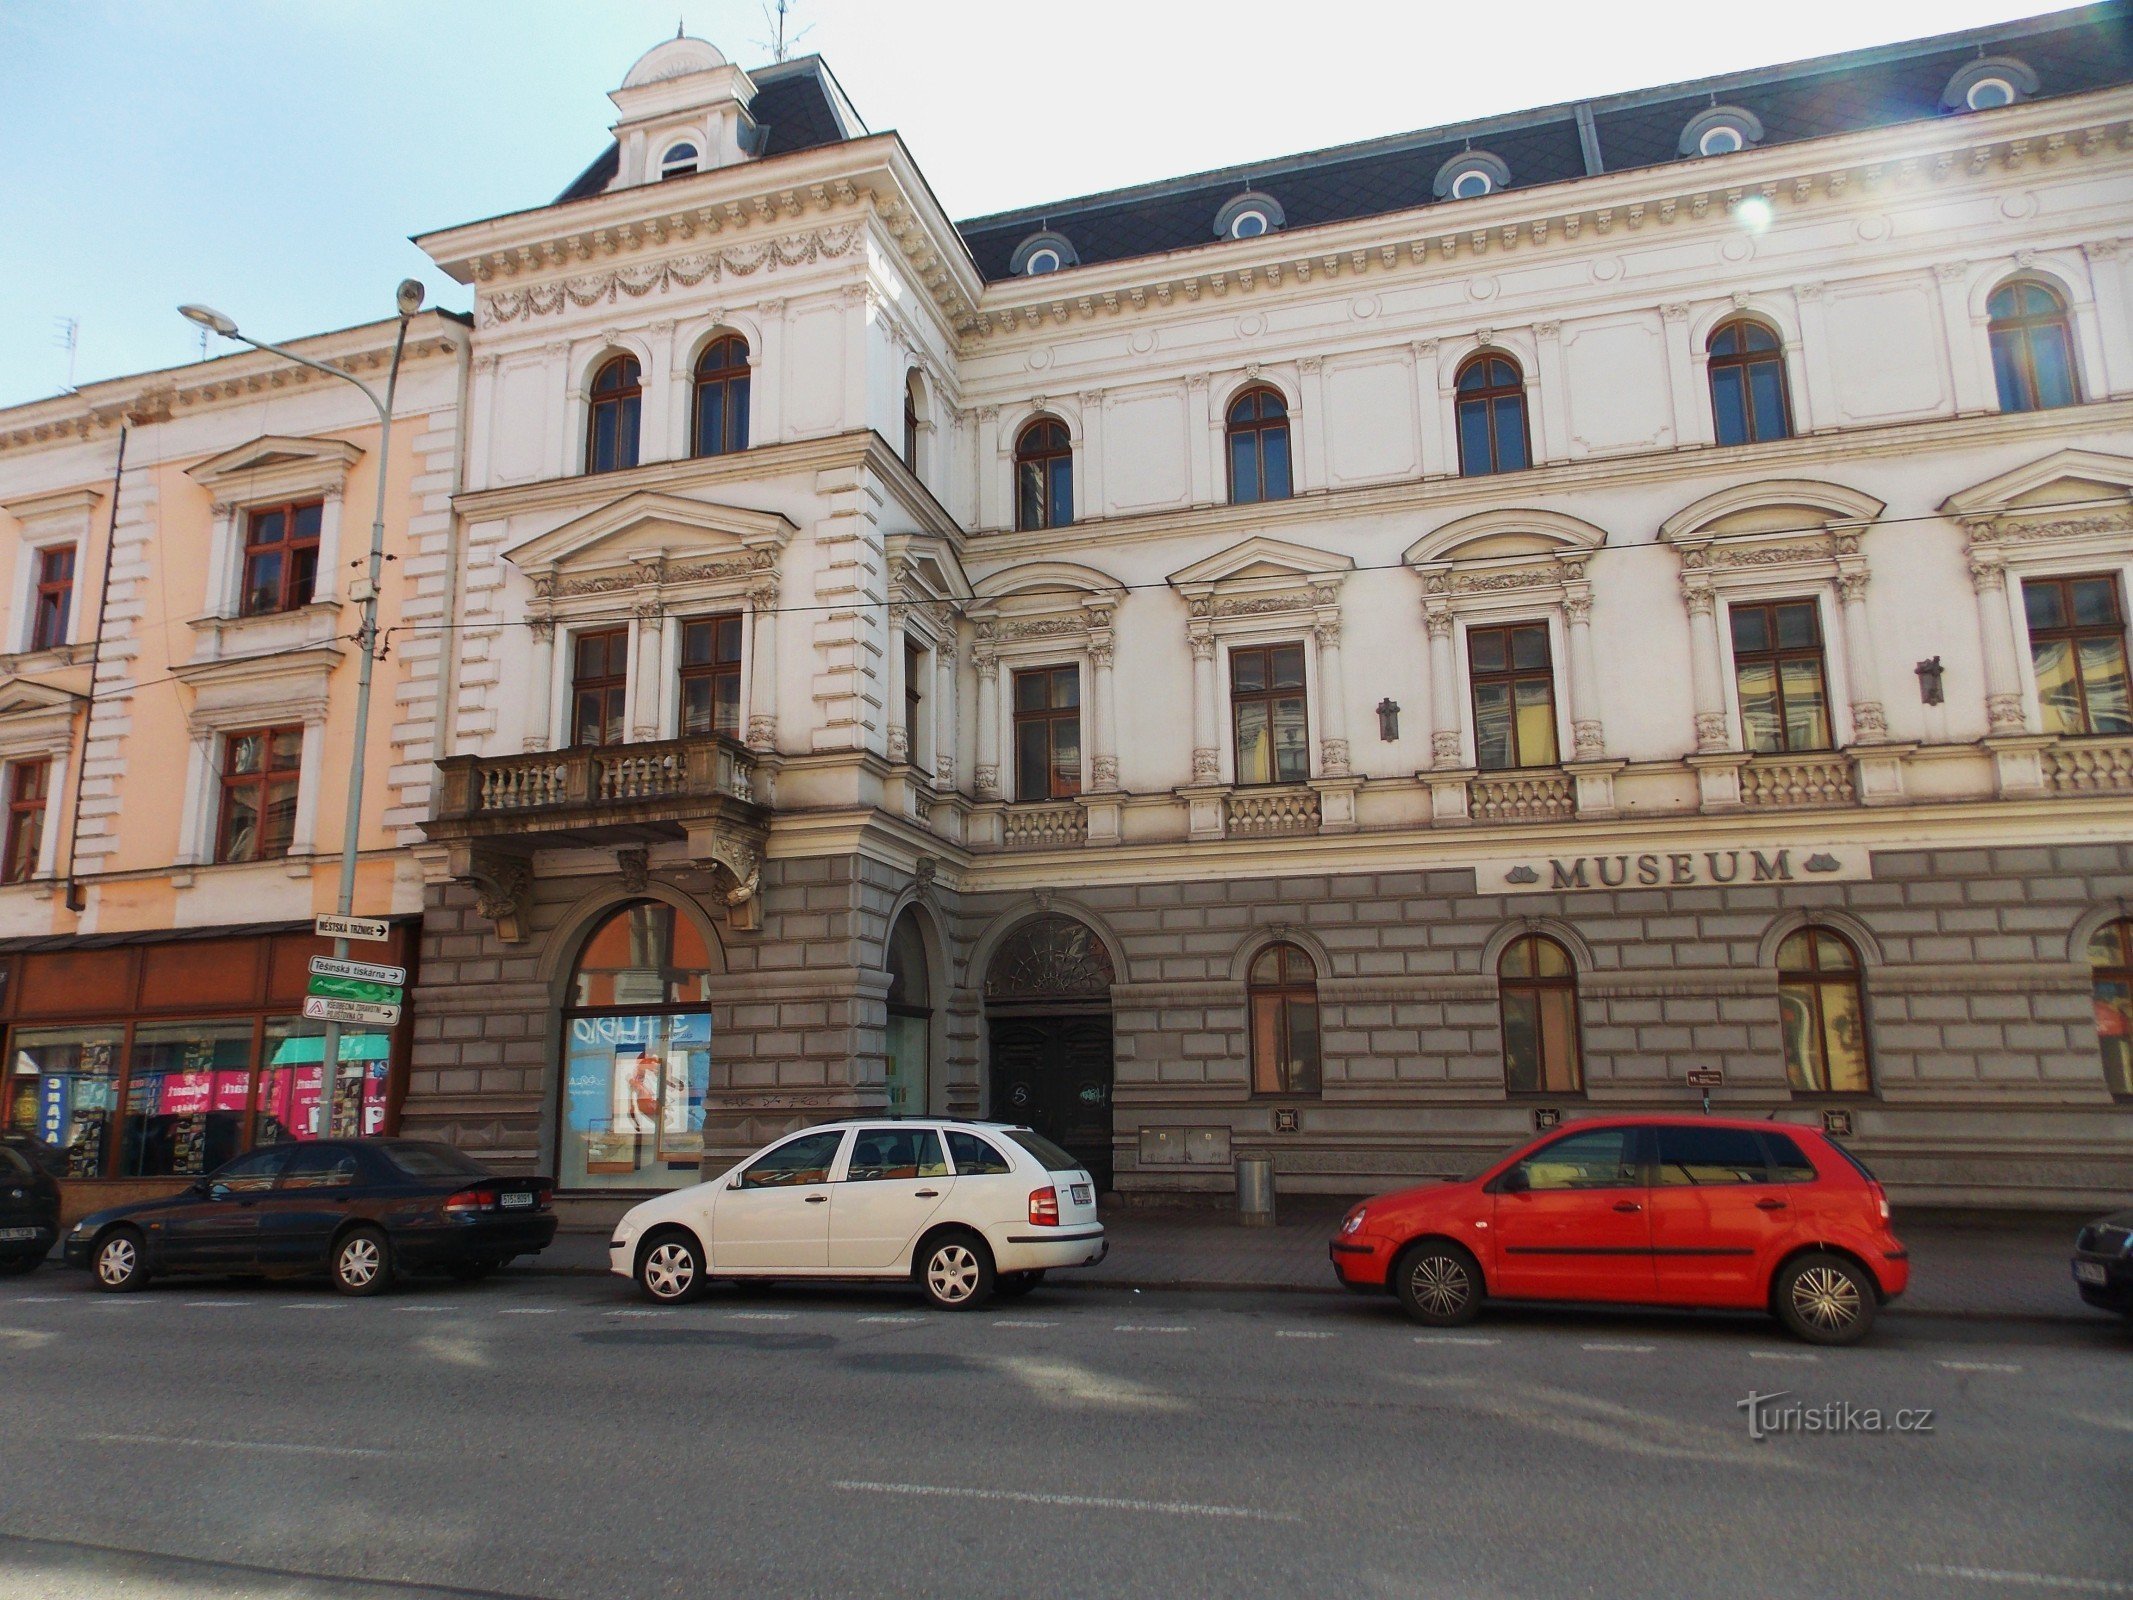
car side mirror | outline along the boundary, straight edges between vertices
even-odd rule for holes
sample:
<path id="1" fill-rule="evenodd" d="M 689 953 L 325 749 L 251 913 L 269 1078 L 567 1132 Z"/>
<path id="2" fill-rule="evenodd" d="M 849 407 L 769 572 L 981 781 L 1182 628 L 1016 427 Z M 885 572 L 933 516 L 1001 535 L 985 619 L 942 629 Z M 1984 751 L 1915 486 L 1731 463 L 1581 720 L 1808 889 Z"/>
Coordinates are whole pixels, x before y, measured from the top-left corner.
<path id="1" fill-rule="evenodd" d="M 227 1183 L 215 1181 L 206 1183 L 206 1190 L 211 1199 L 219 1200 L 225 1200 L 234 1192 Z"/>
<path id="2" fill-rule="evenodd" d="M 204 1177 L 195 1179 L 189 1186 L 190 1192 L 197 1195 L 206 1195 L 210 1189 L 210 1184 L 208 1179 Z"/>
<path id="3" fill-rule="evenodd" d="M 1523 1193 L 1530 1191 L 1530 1180 L 1523 1166 L 1513 1166 L 1498 1178 L 1496 1188 L 1499 1193 Z"/>

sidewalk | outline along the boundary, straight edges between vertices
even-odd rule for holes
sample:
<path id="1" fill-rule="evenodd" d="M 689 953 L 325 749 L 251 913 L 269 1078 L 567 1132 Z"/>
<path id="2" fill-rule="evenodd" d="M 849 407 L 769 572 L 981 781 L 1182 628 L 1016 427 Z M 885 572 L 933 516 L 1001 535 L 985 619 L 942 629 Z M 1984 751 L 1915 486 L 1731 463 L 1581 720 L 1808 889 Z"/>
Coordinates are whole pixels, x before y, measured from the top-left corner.
<path id="1" fill-rule="evenodd" d="M 1060 1275 L 1062 1283 L 1150 1288 L 1227 1289 L 1338 1293 L 1325 1247 L 1349 1201 L 1313 1196 L 1282 1199 L 1277 1227 L 1243 1228 L 1225 1211 L 1191 1206 L 1136 1205 L 1107 1208 L 1104 1218 L 1112 1249 L 1100 1265 Z M 2077 1219 L 2037 1215 L 1990 1216 L 1955 1213 L 1899 1212 L 1894 1226 L 1911 1252 L 1912 1286 L 1896 1307 L 1905 1312 L 1952 1316 L 2096 1319 L 2101 1315 L 2083 1306 L 2071 1282 L 2068 1263 Z M 606 1272 L 608 1233 L 569 1229 L 529 1267 L 536 1272 Z"/>

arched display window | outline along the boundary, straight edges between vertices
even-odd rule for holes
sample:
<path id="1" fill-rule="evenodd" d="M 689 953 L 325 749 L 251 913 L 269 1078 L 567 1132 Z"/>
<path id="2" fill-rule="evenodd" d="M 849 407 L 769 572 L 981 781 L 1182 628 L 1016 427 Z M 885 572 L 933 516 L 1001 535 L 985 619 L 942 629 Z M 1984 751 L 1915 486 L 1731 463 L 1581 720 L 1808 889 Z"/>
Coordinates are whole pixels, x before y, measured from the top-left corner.
<path id="1" fill-rule="evenodd" d="M 930 1036 L 932 1015 L 929 974 L 923 937 L 914 912 L 907 908 L 892 929 L 887 952 L 889 978 L 886 1065 L 887 1111 L 893 1115 L 925 1115 L 930 1109 Z"/>

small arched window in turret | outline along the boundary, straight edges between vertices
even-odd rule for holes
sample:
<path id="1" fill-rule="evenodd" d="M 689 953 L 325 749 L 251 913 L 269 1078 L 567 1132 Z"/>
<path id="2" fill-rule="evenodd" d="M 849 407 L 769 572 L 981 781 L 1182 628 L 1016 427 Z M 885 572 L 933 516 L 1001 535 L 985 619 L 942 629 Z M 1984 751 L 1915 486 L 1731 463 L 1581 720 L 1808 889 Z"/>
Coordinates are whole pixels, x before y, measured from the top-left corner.
<path id="1" fill-rule="evenodd" d="M 662 181 L 692 175 L 698 171 L 700 158 L 698 146 L 691 142 L 683 141 L 670 146 L 661 159 L 659 174 Z"/>

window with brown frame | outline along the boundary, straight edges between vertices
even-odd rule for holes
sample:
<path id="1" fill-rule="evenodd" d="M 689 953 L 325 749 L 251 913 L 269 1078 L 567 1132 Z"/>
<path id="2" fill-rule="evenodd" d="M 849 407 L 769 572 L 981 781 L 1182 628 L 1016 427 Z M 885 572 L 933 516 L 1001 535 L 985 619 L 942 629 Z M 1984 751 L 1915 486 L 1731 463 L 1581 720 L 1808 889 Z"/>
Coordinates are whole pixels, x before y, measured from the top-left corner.
<path id="1" fill-rule="evenodd" d="M 2129 700 L 2126 622 L 2117 579 L 2110 574 L 2024 579 L 2022 590 L 2043 731 L 2068 736 L 2133 734 L 2133 706 Z"/>
<path id="2" fill-rule="evenodd" d="M 1810 599 L 1732 604 L 1729 608 L 1736 680 L 1745 749 L 1757 753 L 1794 753 L 1829 750 L 1832 744 L 1823 644 L 1818 605 Z"/>
<path id="3" fill-rule="evenodd" d="M 220 862 L 247 862 L 286 857 L 293 839 L 299 786 L 303 731 L 300 724 L 229 733 L 225 738 L 216 860 Z"/>
<path id="4" fill-rule="evenodd" d="M 1467 635 L 1477 764 L 1482 771 L 1554 766 L 1559 760 L 1550 641 L 1546 624 L 1536 622 L 1470 628 Z"/>
<path id="5" fill-rule="evenodd" d="M 2073 405 L 2079 400 L 2066 304 L 2054 289 L 2033 280 L 2018 280 L 1997 288 L 1988 301 L 1988 332 L 2000 407 L 2004 412 L 2027 412 Z"/>
<path id="6" fill-rule="evenodd" d="M 738 739 L 740 728 L 742 618 L 736 614 L 683 621 L 680 640 L 679 689 L 681 733 L 686 736 L 714 733 Z"/>
<path id="7" fill-rule="evenodd" d="M 1529 430 L 1523 377 L 1517 362 L 1497 353 L 1471 357 L 1459 370 L 1455 383 L 1460 469 L 1462 476 L 1490 475 L 1524 469 L 1530 465 Z"/>
<path id="8" fill-rule="evenodd" d="M 1246 390 L 1229 404 L 1226 414 L 1230 503 L 1256 503 L 1290 498 L 1292 491 L 1291 450 L 1289 415 L 1284 397 L 1271 387 L 1257 386 Z"/>
<path id="9" fill-rule="evenodd" d="M 625 628 L 580 631 L 572 639 L 572 704 L 569 741 L 574 745 L 608 745 L 622 743 L 626 737 L 629 629 Z"/>
<path id="10" fill-rule="evenodd" d="M 251 509 L 247 515 L 240 613 L 246 617 L 291 611 L 311 603 L 316 581 L 323 503 L 317 501 Z"/>
<path id="11" fill-rule="evenodd" d="M 907 636 L 904 642 L 905 660 L 904 695 L 905 730 L 909 760 L 914 763 L 918 761 L 920 717 L 923 696 L 920 686 L 920 673 L 924 655 L 923 647 Z"/>
<path id="12" fill-rule="evenodd" d="M 907 469 L 916 475 L 918 468 L 920 421 L 918 403 L 918 374 L 914 371 L 907 375 L 903 398 L 902 423 L 902 459 Z"/>
<path id="13" fill-rule="evenodd" d="M 1777 954 L 1781 1028 L 1788 1080 L 1796 1092 L 1866 1094 L 1872 1090 L 1861 975 L 1857 953 L 1846 939 L 1827 928 L 1807 927 L 1786 936 Z"/>
<path id="14" fill-rule="evenodd" d="M 1070 437 L 1066 426 L 1055 418 L 1044 417 L 1031 421 L 1017 436 L 1015 456 L 1017 530 L 1024 531 L 1063 527 L 1073 522 L 1073 461 Z"/>
<path id="15" fill-rule="evenodd" d="M 1309 778 L 1308 723 L 1303 646 L 1298 644 L 1235 648 L 1229 652 L 1236 784 L 1302 783 Z"/>
<path id="16" fill-rule="evenodd" d="M 76 559 L 75 547 L 70 544 L 45 547 L 37 551 L 36 581 L 29 648 L 34 651 L 55 648 L 68 642 Z"/>
<path id="17" fill-rule="evenodd" d="M 1013 726 L 1016 777 L 1015 798 L 1020 801 L 1070 798 L 1081 793 L 1081 744 L 1078 666 L 1069 665 L 1017 671 L 1013 675 Z"/>
<path id="18" fill-rule="evenodd" d="M 697 359 L 694 376 L 692 454 L 698 458 L 740 452 L 748 447 L 751 374 L 747 341 L 737 335 L 726 335 L 714 340 Z"/>
<path id="19" fill-rule="evenodd" d="M 2133 919 L 2119 918 L 2098 929 L 2089 942 L 2087 952 L 2092 971 L 2095 1018 L 2106 1083 L 2113 1094 L 2120 1097 L 2133 1096 Z"/>
<path id="20" fill-rule="evenodd" d="M 35 876 L 41 851 L 52 762 L 46 757 L 11 761 L 7 767 L 8 815 L 4 859 L 0 859 L 0 883 L 11 885 L 27 882 Z"/>
<path id="21" fill-rule="evenodd" d="M 1707 343 L 1708 369 L 1717 444 L 1731 446 L 1789 438 L 1792 433 L 1787 380 L 1781 342 L 1769 327 L 1752 319 L 1738 318 L 1726 321 L 1713 331 Z"/>
<path id="22" fill-rule="evenodd" d="M 586 454 L 586 472 L 599 473 L 635 467 L 638 463 L 642 389 L 639 362 L 631 355 L 616 355 L 605 362 L 596 373 L 591 384 Z"/>
<path id="23" fill-rule="evenodd" d="M 1247 986 L 1254 1093 L 1273 1095 L 1319 1094 L 1323 1085 L 1315 966 L 1308 954 L 1295 944 L 1283 942 L 1268 945 L 1253 958 Z"/>
<path id="24" fill-rule="evenodd" d="M 1499 958 L 1498 967 L 1506 1089 L 1514 1093 L 1582 1094 L 1583 1090 L 1576 970 L 1567 950 L 1554 939 L 1538 934 L 1522 934 L 1510 941 Z"/>

